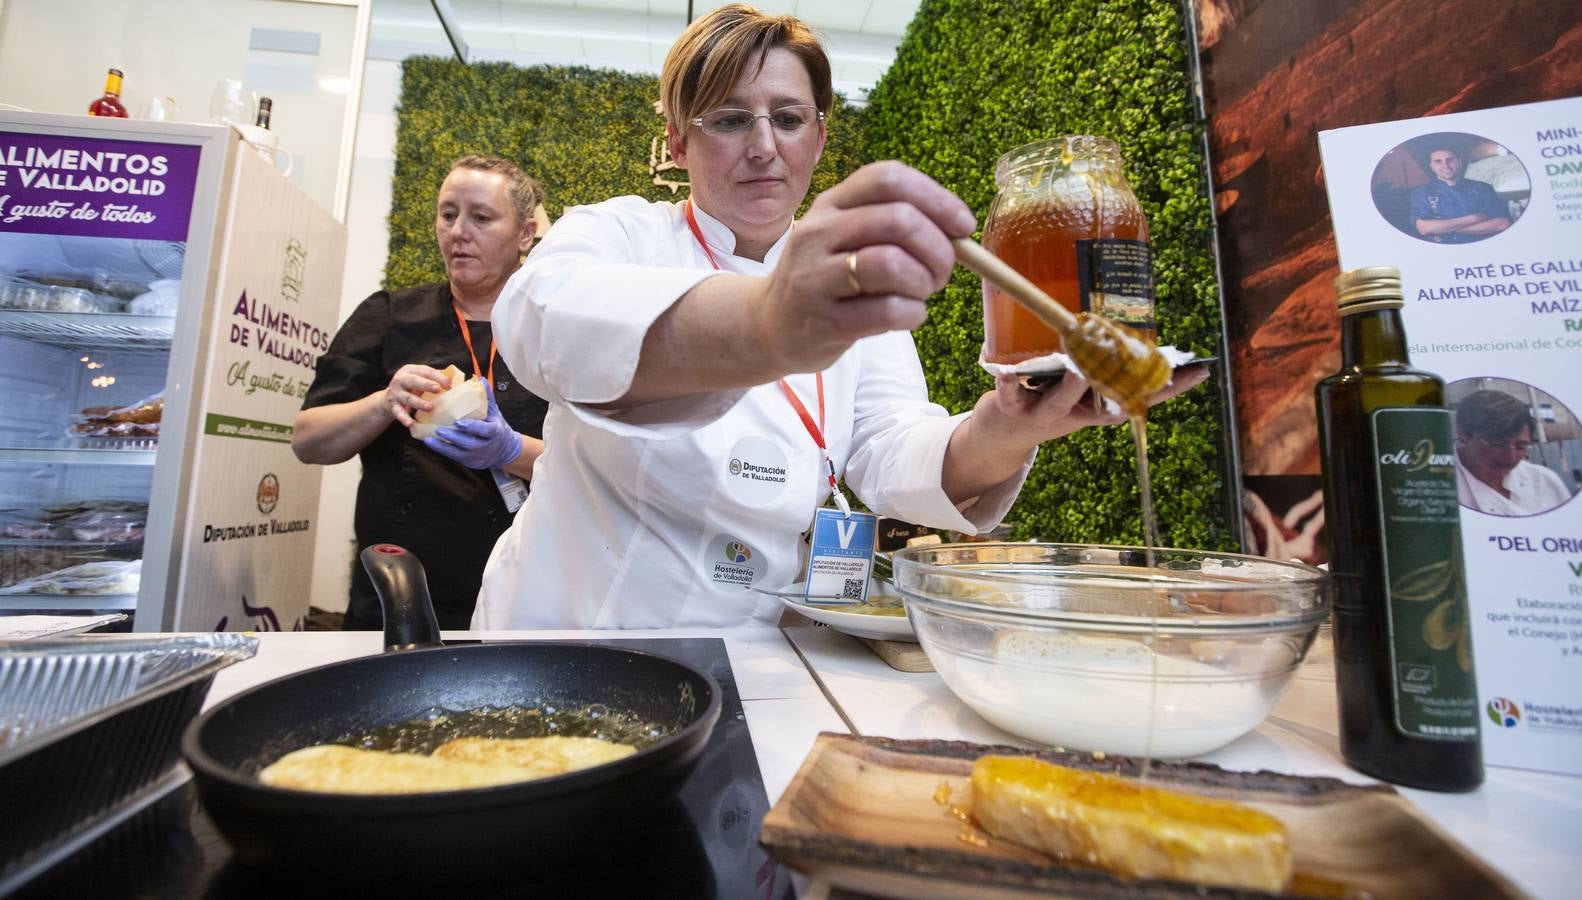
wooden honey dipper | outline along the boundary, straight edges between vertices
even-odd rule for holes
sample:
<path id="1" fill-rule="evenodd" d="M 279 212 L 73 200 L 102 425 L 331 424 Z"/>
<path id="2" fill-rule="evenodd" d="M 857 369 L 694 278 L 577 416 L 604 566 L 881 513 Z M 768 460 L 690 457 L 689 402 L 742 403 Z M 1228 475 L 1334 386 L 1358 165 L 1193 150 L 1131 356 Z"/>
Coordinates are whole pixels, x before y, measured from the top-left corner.
<path id="1" fill-rule="evenodd" d="M 1153 396 L 1171 381 L 1171 365 L 1152 343 L 1127 326 L 1087 311 L 1075 316 L 1032 282 L 968 237 L 953 239 L 956 262 L 1001 289 L 1060 335 L 1065 352 L 1088 381 L 1106 396 L 1118 403 L 1130 418 L 1144 415 Z"/>

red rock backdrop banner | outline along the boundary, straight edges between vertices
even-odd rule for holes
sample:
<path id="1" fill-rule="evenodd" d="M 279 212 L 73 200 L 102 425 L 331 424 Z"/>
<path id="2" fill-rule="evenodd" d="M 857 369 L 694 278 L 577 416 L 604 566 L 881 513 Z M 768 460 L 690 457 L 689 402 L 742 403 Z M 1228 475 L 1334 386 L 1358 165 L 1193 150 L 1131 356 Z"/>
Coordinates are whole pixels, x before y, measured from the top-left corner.
<path id="1" fill-rule="evenodd" d="M 1222 272 L 1222 288 L 1242 478 L 1244 543 L 1251 552 L 1318 563 L 1326 559 L 1313 386 L 1339 367 L 1339 328 L 1332 280 L 1339 270 L 1317 139 L 1319 130 L 1582 95 L 1582 4 L 1574 0 L 1192 0 L 1196 23 Z"/>

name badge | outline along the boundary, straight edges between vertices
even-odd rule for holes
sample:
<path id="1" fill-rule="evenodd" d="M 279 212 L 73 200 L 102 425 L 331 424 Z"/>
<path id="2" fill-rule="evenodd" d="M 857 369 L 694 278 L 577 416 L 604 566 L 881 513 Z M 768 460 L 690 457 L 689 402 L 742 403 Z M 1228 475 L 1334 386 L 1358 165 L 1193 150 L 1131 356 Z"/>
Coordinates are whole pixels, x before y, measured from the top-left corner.
<path id="1" fill-rule="evenodd" d="M 520 508 L 525 501 L 528 491 L 527 486 L 520 477 L 509 474 L 499 469 L 490 469 L 491 474 L 508 511 L 513 514 Z"/>
<path id="2" fill-rule="evenodd" d="M 806 580 L 808 596 L 840 597 L 855 603 L 865 603 L 869 585 L 874 551 L 877 517 L 871 513 L 859 512 L 844 513 L 840 510 L 824 507 L 816 510 L 812 531 L 811 549 Z"/>

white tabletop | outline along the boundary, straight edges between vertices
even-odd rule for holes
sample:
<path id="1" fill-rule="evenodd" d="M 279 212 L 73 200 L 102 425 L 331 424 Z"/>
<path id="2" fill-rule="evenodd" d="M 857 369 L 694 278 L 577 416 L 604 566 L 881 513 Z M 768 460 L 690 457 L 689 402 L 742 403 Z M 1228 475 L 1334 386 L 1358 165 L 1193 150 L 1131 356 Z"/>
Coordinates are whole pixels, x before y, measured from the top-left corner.
<path id="1" fill-rule="evenodd" d="M 1467 794 L 1448 794 L 1401 788 L 1397 790 L 1468 849 L 1482 857 L 1523 890 L 1539 898 L 1577 898 L 1582 889 L 1582 778 L 1489 766 L 1483 786 Z M 856 734 L 911 739 L 947 739 L 1034 747 L 987 722 L 957 700 L 936 673 L 909 674 L 893 670 L 858 640 L 819 625 L 784 629 Z M 1329 776 L 1364 785 L 1375 781 L 1346 767 L 1340 756 L 1332 660 L 1319 642 L 1270 717 L 1252 732 L 1199 760 L 1238 770 L 1268 770 L 1302 775 Z"/>

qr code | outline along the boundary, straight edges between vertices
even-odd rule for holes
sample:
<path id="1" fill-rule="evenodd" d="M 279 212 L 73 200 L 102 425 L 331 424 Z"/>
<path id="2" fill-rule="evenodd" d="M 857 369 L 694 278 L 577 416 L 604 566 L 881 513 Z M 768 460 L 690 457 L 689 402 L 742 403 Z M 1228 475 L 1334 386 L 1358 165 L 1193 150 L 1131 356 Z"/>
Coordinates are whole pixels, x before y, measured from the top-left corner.
<path id="1" fill-rule="evenodd" d="M 841 598 L 846 599 L 861 601 L 863 598 L 864 579 L 845 578 Z"/>

